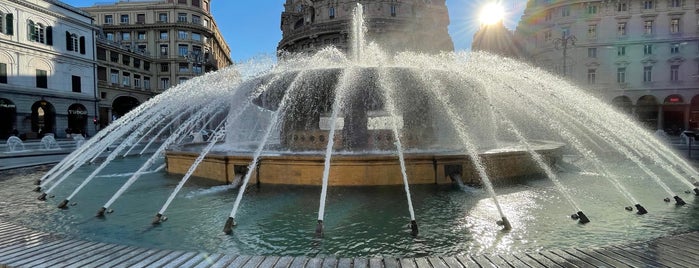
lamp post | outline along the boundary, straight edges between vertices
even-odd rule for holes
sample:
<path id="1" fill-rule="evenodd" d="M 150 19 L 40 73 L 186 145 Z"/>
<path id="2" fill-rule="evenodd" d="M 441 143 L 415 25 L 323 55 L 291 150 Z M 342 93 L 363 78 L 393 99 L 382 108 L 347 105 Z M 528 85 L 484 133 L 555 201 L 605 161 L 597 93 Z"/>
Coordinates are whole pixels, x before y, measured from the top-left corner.
<path id="1" fill-rule="evenodd" d="M 203 67 L 203 63 L 205 63 L 204 54 L 201 50 L 193 50 L 188 53 L 185 57 L 188 62 L 191 63 L 194 70 L 195 75 L 200 75 Z M 200 68 L 195 68 L 198 67 Z"/>
<path id="2" fill-rule="evenodd" d="M 564 32 L 561 38 L 557 38 L 554 40 L 554 44 L 556 49 L 562 49 L 563 55 L 563 74 L 564 78 L 567 74 L 567 52 L 568 46 L 575 46 L 576 37 L 573 35 L 571 35 L 566 32 Z"/>

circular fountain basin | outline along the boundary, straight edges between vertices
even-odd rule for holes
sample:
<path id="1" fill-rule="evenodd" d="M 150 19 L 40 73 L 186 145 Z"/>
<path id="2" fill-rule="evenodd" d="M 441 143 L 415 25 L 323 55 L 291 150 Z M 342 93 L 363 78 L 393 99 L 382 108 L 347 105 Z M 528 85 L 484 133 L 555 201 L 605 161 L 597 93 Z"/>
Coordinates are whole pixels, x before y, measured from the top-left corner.
<path id="1" fill-rule="evenodd" d="M 329 186 L 364 186 L 403 185 L 403 180 L 401 167 L 398 155 L 394 152 L 381 152 L 363 153 L 354 152 L 350 153 L 333 153 L 330 164 Z M 287 185 L 322 185 L 322 178 L 325 167 L 325 155 L 321 152 L 266 152 L 260 158 L 249 183 L 260 184 Z M 458 174 L 465 184 L 480 184 L 480 179 L 469 156 L 462 152 L 439 150 L 406 151 L 404 155 L 407 176 L 410 184 L 453 184 L 453 175 Z M 480 156 L 493 182 L 511 181 L 543 173 L 526 148 L 513 145 L 501 148 L 481 151 Z M 253 152 L 229 151 L 212 151 L 203 161 L 193 174 L 198 177 L 210 179 L 227 184 L 234 182 L 237 176 L 244 176 L 252 159 Z M 167 171 L 172 174 L 185 175 L 200 153 L 203 144 L 186 144 L 166 153 Z M 555 164 L 561 156 L 564 144 L 547 141 L 532 142 L 532 149 L 542 156 L 549 165 Z"/>

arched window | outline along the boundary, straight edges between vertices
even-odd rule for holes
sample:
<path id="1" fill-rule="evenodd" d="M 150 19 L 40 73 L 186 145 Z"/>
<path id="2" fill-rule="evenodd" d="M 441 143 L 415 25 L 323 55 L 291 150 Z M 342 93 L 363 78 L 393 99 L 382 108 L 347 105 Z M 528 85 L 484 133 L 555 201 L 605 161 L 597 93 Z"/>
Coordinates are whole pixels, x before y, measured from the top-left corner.
<path id="1" fill-rule="evenodd" d="M 69 51 L 79 52 L 80 47 L 79 40 L 78 36 L 76 34 L 66 31 L 66 49 Z"/>
<path id="2" fill-rule="evenodd" d="M 27 32 L 28 40 L 48 45 L 53 45 L 52 34 L 52 26 L 46 26 L 40 23 L 36 23 L 32 20 L 28 20 L 27 25 Z"/>

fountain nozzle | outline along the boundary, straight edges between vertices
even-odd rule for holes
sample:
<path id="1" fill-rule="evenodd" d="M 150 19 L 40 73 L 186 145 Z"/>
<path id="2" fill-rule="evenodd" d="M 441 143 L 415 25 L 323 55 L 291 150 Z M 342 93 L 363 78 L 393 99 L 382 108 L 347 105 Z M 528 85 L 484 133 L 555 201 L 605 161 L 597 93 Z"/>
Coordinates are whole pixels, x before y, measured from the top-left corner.
<path id="1" fill-rule="evenodd" d="M 639 215 L 643 215 L 648 213 L 646 209 L 641 205 L 640 204 L 636 204 L 635 206 L 637 210 L 637 214 Z"/>
<path id="2" fill-rule="evenodd" d="M 41 180 L 36 180 L 34 183 L 34 185 L 41 185 Z"/>
<path id="3" fill-rule="evenodd" d="M 503 230 L 511 230 L 512 228 L 512 227 L 509 221 L 506 217 L 502 217 L 502 219 L 496 222 L 497 225 L 502 226 L 503 226 Z"/>
<path id="4" fill-rule="evenodd" d="M 579 221 L 579 223 L 584 224 L 589 223 L 590 221 L 588 217 L 581 211 L 578 211 L 577 214 Z"/>
<path id="5" fill-rule="evenodd" d="M 99 209 L 96 215 L 96 217 L 98 217 L 102 218 L 106 215 L 104 215 L 107 209 L 108 208 L 103 207 Z"/>
<path id="6" fill-rule="evenodd" d="M 235 221 L 233 217 L 229 217 L 226 222 L 223 230 L 225 234 L 231 234 L 233 226 L 236 226 Z"/>
<path id="7" fill-rule="evenodd" d="M 41 189 L 43 189 L 39 186 L 38 186 L 32 191 L 37 192 L 41 192 Z"/>
<path id="8" fill-rule="evenodd" d="M 698 195 L 699 197 L 699 188 L 694 188 L 695 195 Z"/>
<path id="9" fill-rule="evenodd" d="M 156 225 L 161 223 L 162 217 L 163 215 L 159 213 L 157 213 L 152 222 L 153 225 Z"/>
<path id="10" fill-rule="evenodd" d="M 676 205 L 678 206 L 682 206 L 686 204 L 686 202 L 678 196 L 674 196 L 675 202 L 676 200 Z"/>
<path id="11" fill-rule="evenodd" d="M 42 201 L 46 201 L 46 197 L 47 195 L 46 193 L 42 193 L 37 199 Z"/>
<path id="12" fill-rule="evenodd" d="M 411 235 L 415 237 L 417 236 L 419 232 L 418 230 L 418 226 L 416 221 L 415 220 L 411 220 L 410 226 L 411 230 Z"/>
<path id="13" fill-rule="evenodd" d="M 67 209 L 67 204 L 68 206 L 69 201 L 70 200 L 66 199 L 62 201 L 57 207 L 61 209 Z"/>
<path id="14" fill-rule="evenodd" d="M 324 227 L 323 220 L 318 220 L 318 223 L 315 231 L 316 237 L 322 238 L 324 235 Z"/>

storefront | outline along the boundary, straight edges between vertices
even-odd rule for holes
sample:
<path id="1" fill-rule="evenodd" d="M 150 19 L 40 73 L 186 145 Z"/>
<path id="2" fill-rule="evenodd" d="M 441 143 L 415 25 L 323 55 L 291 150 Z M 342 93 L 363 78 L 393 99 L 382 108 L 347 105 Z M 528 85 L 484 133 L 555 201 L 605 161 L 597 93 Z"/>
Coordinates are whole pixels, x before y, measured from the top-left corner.
<path id="1" fill-rule="evenodd" d="M 0 98 L 0 139 L 6 139 L 12 135 L 16 128 L 16 105 L 11 101 L 7 99 Z"/>

